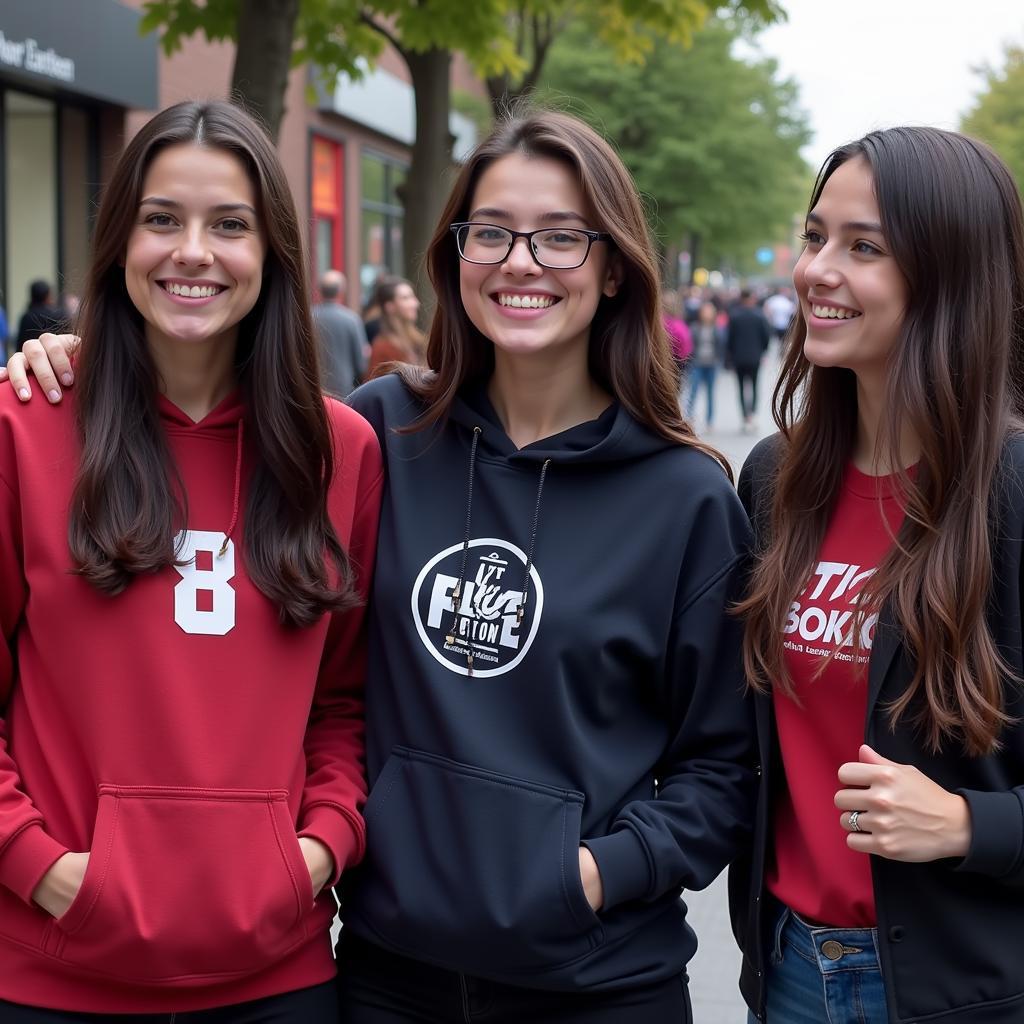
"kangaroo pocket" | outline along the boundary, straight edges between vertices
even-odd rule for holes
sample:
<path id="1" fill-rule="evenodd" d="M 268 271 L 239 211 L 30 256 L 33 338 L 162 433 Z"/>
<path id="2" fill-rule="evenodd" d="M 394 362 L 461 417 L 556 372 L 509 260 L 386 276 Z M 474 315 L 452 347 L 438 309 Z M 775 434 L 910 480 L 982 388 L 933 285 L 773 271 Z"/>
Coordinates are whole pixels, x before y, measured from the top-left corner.
<path id="1" fill-rule="evenodd" d="M 583 894 L 578 860 L 583 794 L 490 772 L 426 753 L 395 747 L 366 805 L 367 857 L 365 869 L 353 894 L 353 914 L 390 947 L 479 974 L 536 972 L 560 966 L 587 955 L 603 940 L 603 928 Z"/>
<path id="2" fill-rule="evenodd" d="M 137 982 L 183 982 L 249 974 L 275 961 L 304 941 L 306 912 L 313 907 L 312 888 L 288 809 L 286 792 L 125 786 L 102 785 L 91 854 L 83 885 L 68 911 L 57 922 L 54 954 L 72 965 Z"/>

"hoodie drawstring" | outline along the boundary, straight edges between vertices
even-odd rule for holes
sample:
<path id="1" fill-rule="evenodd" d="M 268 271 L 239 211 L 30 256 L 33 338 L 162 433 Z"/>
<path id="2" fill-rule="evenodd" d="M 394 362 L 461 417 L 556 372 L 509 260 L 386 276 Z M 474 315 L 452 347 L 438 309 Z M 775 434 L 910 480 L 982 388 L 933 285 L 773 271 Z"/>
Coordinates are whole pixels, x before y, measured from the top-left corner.
<path id="1" fill-rule="evenodd" d="M 218 558 L 224 556 L 233 531 L 238 521 L 239 512 L 244 433 L 244 421 L 239 418 L 238 423 L 236 447 L 236 460 L 234 484 L 232 518 L 224 535 L 224 539 L 218 553 Z"/>
<path id="2" fill-rule="evenodd" d="M 458 614 L 467 565 L 471 525 L 472 497 L 477 447 L 482 430 L 479 426 L 474 426 L 469 465 L 465 530 L 460 571 L 457 583 L 452 595 L 453 603 L 453 617 L 449 632 L 446 636 L 446 642 L 452 646 L 455 642 L 455 636 L 458 620 Z M 473 657 L 471 651 L 467 656 L 469 674 L 472 674 Z"/>
<path id="3" fill-rule="evenodd" d="M 522 624 L 529 591 L 529 581 L 538 529 L 542 493 L 547 470 L 552 460 L 547 458 L 542 465 L 539 479 L 529 545 L 522 586 L 522 595 L 517 612 L 517 627 Z"/>
<path id="4" fill-rule="evenodd" d="M 471 528 L 473 486 L 478 442 L 482 431 L 479 426 L 474 426 L 470 455 L 467 494 L 466 519 L 460 573 L 452 595 L 453 605 L 453 617 L 445 639 L 450 646 L 456 642 L 456 634 L 463 587 L 465 583 Z M 547 471 L 552 459 L 546 459 L 542 465 L 539 478 L 528 550 L 519 603 L 516 612 L 517 627 L 522 624 L 529 592 L 529 584 L 538 529 L 542 494 Z M 467 675 L 473 676 L 474 659 L 471 644 L 467 643 Z"/>

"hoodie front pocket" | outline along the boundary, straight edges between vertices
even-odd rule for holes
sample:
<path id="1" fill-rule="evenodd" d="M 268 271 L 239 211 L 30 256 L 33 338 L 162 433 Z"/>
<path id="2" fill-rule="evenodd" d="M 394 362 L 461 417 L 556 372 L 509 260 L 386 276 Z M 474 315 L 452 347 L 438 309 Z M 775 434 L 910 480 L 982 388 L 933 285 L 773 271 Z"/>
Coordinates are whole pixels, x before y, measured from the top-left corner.
<path id="1" fill-rule="evenodd" d="M 584 794 L 490 772 L 423 752 L 396 747 L 366 805 L 367 865 L 354 893 L 355 914 L 391 947 L 455 966 L 468 973 L 533 972 L 556 967 L 587 955 L 602 941 L 602 924 L 585 899 L 579 872 L 579 840 Z"/>
<path id="2" fill-rule="evenodd" d="M 54 953 L 71 964 L 120 978 L 142 982 L 184 982 L 252 973 L 276 961 L 305 939 L 304 915 L 313 905 L 311 885 L 287 805 L 287 792 L 159 787 L 101 786 L 91 855 L 81 889 L 67 912 L 56 923 L 61 935 Z"/>

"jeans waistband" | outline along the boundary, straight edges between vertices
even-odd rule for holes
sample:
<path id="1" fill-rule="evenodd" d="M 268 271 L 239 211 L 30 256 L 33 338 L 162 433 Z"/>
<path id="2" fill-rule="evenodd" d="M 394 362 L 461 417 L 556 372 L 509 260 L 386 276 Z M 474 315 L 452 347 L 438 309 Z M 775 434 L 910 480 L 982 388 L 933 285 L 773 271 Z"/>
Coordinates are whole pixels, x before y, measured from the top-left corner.
<path id="1" fill-rule="evenodd" d="M 819 970 L 823 974 L 840 971 L 880 970 L 876 928 L 842 928 L 820 927 L 807 922 L 789 908 L 779 904 L 779 913 L 774 932 L 774 955 L 777 960 L 781 957 L 783 943 L 787 944 L 807 959 L 816 962 Z"/>

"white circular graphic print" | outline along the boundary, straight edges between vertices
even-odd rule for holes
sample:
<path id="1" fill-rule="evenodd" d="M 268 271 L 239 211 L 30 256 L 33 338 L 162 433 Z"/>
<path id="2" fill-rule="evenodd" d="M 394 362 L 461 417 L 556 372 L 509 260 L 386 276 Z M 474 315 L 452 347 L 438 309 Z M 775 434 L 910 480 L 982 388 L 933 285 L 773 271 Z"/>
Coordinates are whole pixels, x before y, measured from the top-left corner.
<path id="1" fill-rule="evenodd" d="M 530 648 L 537 632 L 543 609 L 543 587 L 535 566 L 530 567 L 525 613 L 520 624 L 517 613 L 522 602 L 527 558 L 524 552 L 508 542 L 492 538 L 470 540 L 466 554 L 465 580 L 457 610 L 453 595 L 459 579 L 464 547 L 461 543 L 448 547 L 430 559 L 417 576 L 411 595 L 412 613 L 420 639 L 432 656 L 452 672 L 477 678 L 501 675 L 516 667 Z M 472 674 L 468 670 L 467 657 L 470 653 L 474 656 Z"/>

